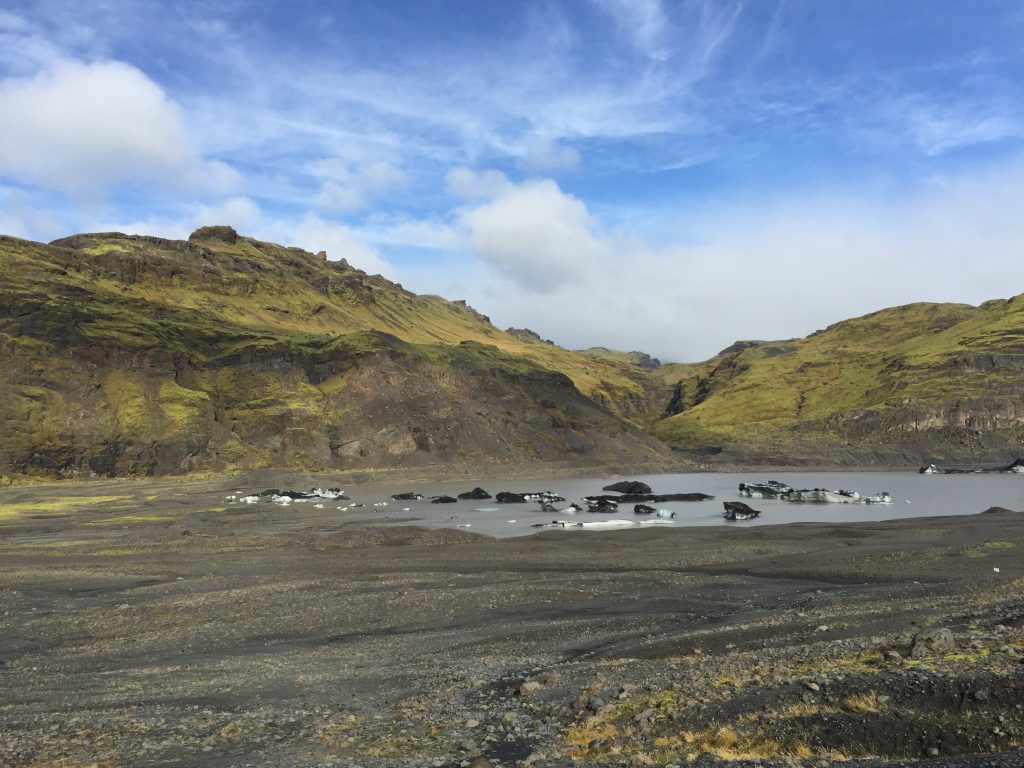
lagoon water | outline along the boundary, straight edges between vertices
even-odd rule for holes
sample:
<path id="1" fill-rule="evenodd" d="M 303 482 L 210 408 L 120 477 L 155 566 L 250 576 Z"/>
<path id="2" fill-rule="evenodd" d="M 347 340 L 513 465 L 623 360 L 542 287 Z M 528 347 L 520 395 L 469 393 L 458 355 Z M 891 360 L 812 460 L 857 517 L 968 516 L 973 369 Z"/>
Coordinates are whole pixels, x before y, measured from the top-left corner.
<path id="1" fill-rule="evenodd" d="M 923 476 L 915 472 L 794 472 L 711 473 L 638 475 L 624 479 L 645 481 L 656 494 L 700 492 L 715 496 L 712 501 L 651 503 L 654 507 L 675 510 L 674 527 L 712 525 L 749 526 L 804 522 L 849 522 L 979 513 L 994 505 L 1016 510 L 1024 509 L 1024 474 L 946 475 Z M 621 512 L 612 515 L 583 512 L 572 515 L 542 513 L 539 503 L 499 504 L 489 501 L 461 500 L 456 504 L 432 504 L 428 501 L 394 501 L 390 494 L 413 490 L 427 497 L 444 494 L 453 496 L 479 485 L 494 496 L 501 491 L 523 492 L 551 490 L 567 500 L 554 506 L 563 507 L 588 495 L 603 494 L 601 488 L 623 477 L 573 478 L 499 481 L 454 481 L 392 485 L 352 486 L 344 489 L 348 497 L 367 506 L 338 513 L 342 522 L 402 523 L 444 528 L 467 527 L 471 531 L 499 537 L 526 536 L 539 530 L 531 526 L 557 519 L 591 522 L 613 519 L 645 520 L 650 516 L 635 516 L 632 504 L 621 504 Z M 889 505 L 795 503 L 739 497 L 739 482 L 763 482 L 772 478 L 797 488 L 851 489 L 866 495 L 888 490 L 895 502 Z M 741 500 L 763 513 L 758 519 L 744 522 L 724 521 L 722 501 Z M 498 509 L 490 512 L 475 511 L 481 507 Z M 387 506 L 373 507 L 373 503 L 387 501 Z M 588 531 L 572 529 L 581 536 Z"/>

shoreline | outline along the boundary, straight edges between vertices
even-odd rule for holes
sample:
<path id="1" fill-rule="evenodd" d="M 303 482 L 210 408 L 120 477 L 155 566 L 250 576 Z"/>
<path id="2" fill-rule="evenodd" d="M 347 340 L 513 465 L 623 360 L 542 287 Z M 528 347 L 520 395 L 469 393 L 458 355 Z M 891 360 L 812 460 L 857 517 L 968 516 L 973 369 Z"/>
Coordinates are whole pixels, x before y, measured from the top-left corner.
<path id="1" fill-rule="evenodd" d="M 721 466 L 681 465 L 676 468 L 607 466 L 601 465 L 571 465 L 567 466 L 531 465 L 518 468 L 483 466 L 475 469 L 442 465 L 417 468 L 387 468 L 313 471 L 301 469 L 271 467 L 220 473 L 196 473 L 176 475 L 132 476 L 77 478 L 8 477 L 9 483 L 0 487 L 0 494 L 4 489 L 59 487 L 77 484 L 100 485 L 123 482 L 146 483 L 174 482 L 195 485 L 216 483 L 223 486 L 235 481 L 259 485 L 259 479 L 269 477 L 306 478 L 315 485 L 326 477 L 335 482 L 360 486 L 392 482 L 485 481 L 489 482 L 551 479 L 559 477 L 626 479 L 631 477 L 665 474 L 721 474 L 918 472 L 920 465 L 788 465 L 730 464 Z"/>

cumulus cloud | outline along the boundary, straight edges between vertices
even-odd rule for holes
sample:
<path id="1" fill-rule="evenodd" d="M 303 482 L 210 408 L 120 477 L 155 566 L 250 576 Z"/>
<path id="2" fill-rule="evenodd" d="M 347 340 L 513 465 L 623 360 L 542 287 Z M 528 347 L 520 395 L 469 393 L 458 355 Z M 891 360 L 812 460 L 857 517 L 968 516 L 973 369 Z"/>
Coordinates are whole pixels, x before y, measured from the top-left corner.
<path id="1" fill-rule="evenodd" d="M 82 62 L 61 60 L 32 76 L 0 79 L 0 171 L 24 183 L 85 196 L 96 196 L 118 182 L 146 180 L 167 186 L 211 185 L 220 190 L 237 182 L 237 176 L 223 163 L 205 164 L 192 149 L 181 108 L 138 68 L 116 61 Z"/>
<path id="2" fill-rule="evenodd" d="M 608 255 L 608 245 L 596 231 L 597 223 L 581 201 L 565 193 L 551 180 L 531 180 L 518 185 L 511 185 L 491 200 L 464 212 L 460 218 L 460 224 L 467 234 L 469 246 L 474 254 L 507 275 L 520 287 L 541 293 L 547 293 L 574 279 L 581 273 L 604 261 Z"/>

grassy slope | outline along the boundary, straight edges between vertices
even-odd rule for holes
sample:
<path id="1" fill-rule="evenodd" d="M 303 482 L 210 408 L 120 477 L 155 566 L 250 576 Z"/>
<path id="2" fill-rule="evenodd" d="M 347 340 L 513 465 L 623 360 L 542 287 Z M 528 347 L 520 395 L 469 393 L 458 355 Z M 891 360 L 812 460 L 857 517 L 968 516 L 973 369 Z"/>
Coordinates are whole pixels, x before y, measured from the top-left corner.
<path id="1" fill-rule="evenodd" d="M 266 419 L 306 410 L 315 419 L 319 399 L 348 386 L 345 362 L 399 344 L 405 357 L 516 374 L 545 369 L 565 373 L 580 391 L 621 416 L 649 425 L 661 414 L 673 384 L 680 394 L 671 406 L 681 412 L 654 425 L 655 434 L 680 449 L 768 445 L 784 454 L 788 446 L 874 445 L 919 437 L 922 429 L 948 424 L 951 409 L 981 415 L 981 428 L 1017 441 L 1022 363 L 1013 356 L 1024 355 L 1024 297 L 977 306 L 914 304 L 839 323 L 806 339 L 739 344 L 706 362 L 664 365 L 649 373 L 636 367 L 628 353 L 575 352 L 503 332 L 465 304 L 413 294 L 384 279 L 296 250 L 240 237 L 234 244 L 211 236 L 191 244 L 117 235 L 85 235 L 51 246 L 0 237 L 0 299 L 21 321 L 0 322 L 0 345 L 17 364 L 7 377 L 13 396 L 2 410 L 17 434 L 60 438 L 108 415 L 83 412 L 64 399 L 102 387 L 102 408 L 111 408 L 121 433 L 159 436 L 188 433 L 213 409 L 207 390 L 242 410 L 258 410 Z M 207 363 L 252 351 L 321 360 L 329 369 L 314 393 L 307 383 L 283 381 L 270 374 L 222 375 L 191 383 L 114 372 L 98 382 L 84 375 L 74 356 L 59 352 L 81 340 L 100 346 Z M 221 446 L 226 462 L 248 450 L 229 441 Z M 976 362 L 984 355 L 999 357 L 994 370 Z M 62 393 L 47 383 L 68 382 Z"/>
<path id="2" fill-rule="evenodd" d="M 467 341 L 493 346 L 505 353 L 567 375 L 580 391 L 626 419 L 642 421 L 652 386 L 643 372 L 616 361 L 596 361 L 587 355 L 509 335 L 493 326 L 485 316 L 462 304 L 438 297 L 414 295 L 386 279 L 324 261 L 302 251 L 240 237 L 233 245 L 212 237 L 195 241 L 213 253 L 212 266 L 228 267 L 225 275 L 213 270 L 168 279 L 164 273 L 141 270 L 130 285 L 108 277 L 97 281 L 84 274 L 67 276 L 103 296 L 100 301 L 119 305 L 131 299 L 187 316 L 189 324 L 221 334 L 226 325 L 243 338 L 259 335 L 271 338 L 314 338 L 368 331 L 384 331 L 415 345 L 449 345 Z M 174 262 L 179 244 L 108 235 L 75 237 L 77 248 L 94 257 L 140 256 Z M 155 346 L 168 343 L 165 335 L 152 328 L 144 312 L 133 318 L 131 310 L 111 310 L 107 318 L 88 324 L 88 333 L 120 342 Z M 45 260 L 38 246 L 10 240 L 0 244 L 0 256 L 5 274 L 23 275 L 28 262 Z M 34 271 L 37 286 L 45 287 L 54 277 Z M 299 280 L 287 274 L 289 268 L 301 275 Z"/>
<path id="3" fill-rule="evenodd" d="M 977 308 L 950 304 L 915 304 L 889 309 L 837 324 L 804 339 L 773 343 L 759 342 L 749 348 L 727 351 L 705 363 L 664 367 L 656 373 L 664 380 L 680 383 L 683 411 L 658 423 L 654 432 L 669 443 L 682 447 L 734 445 L 741 442 L 801 440 L 824 443 L 851 441 L 867 444 L 884 441 L 937 424 L 937 413 L 977 401 L 990 411 L 1019 403 L 1024 351 L 1024 296 L 1005 301 L 991 301 Z M 995 369 L 985 370 L 985 356 L 995 356 L 999 363 Z M 1020 430 L 1010 417 L 1002 427 L 1009 431 Z"/>
<path id="4" fill-rule="evenodd" d="M 549 372 L 565 373 L 581 392 L 621 416 L 641 420 L 657 387 L 642 371 L 503 333 L 470 307 L 433 296 L 417 296 L 384 279 L 304 252 L 242 238 L 231 244 L 215 237 L 188 243 L 112 235 L 84 235 L 51 246 L 0 237 L 0 346 L 8 363 L 0 375 L 0 416 L 5 452 L 17 472 L 60 471 L 71 464 L 105 474 L 194 466 L 228 468 L 289 462 L 299 466 L 322 464 L 329 448 L 365 463 L 409 449 L 406 423 L 430 426 L 437 451 L 453 453 L 467 428 L 476 444 L 507 450 L 507 461 L 534 451 L 560 454 L 558 424 L 580 436 L 572 446 L 597 457 L 628 456 L 641 444 L 634 435 L 617 447 L 609 436 L 622 430 L 607 414 L 572 398 Z M 378 391 L 390 399 L 372 415 L 353 408 L 353 398 L 376 400 Z M 657 455 L 660 449 L 648 440 L 640 450 Z M 374 380 L 382 377 L 389 382 L 385 391 Z"/>

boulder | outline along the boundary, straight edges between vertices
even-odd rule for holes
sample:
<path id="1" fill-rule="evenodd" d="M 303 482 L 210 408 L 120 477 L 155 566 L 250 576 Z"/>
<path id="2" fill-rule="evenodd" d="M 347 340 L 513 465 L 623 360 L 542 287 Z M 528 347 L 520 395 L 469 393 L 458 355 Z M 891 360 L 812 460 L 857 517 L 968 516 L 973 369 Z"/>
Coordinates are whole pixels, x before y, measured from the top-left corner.
<path id="1" fill-rule="evenodd" d="M 527 500 L 524 495 L 510 492 L 499 492 L 495 498 L 497 503 L 526 503 Z"/>
<path id="2" fill-rule="evenodd" d="M 761 514 L 761 512 L 750 507 L 742 502 L 737 502 L 731 501 L 729 502 L 723 502 L 725 519 L 732 521 L 741 521 L 755 518 Z"/>
<path id="3" fill-rule="evenodd" d="M 932 630 L 916 633 L 912 639 L 910 653 L 911 658 L 917 659 L 933 655 L 951 653 L 956 650 L 956 644 L 952 632 L 945 628 L 937 628 Z"/>
<path id="4" fill-rule="evenodd" d="M 621 481 L 604 487 L 603 486 L 602 490 L 622 493 L 627 494 L 652 494 L 651 487 L 639 481 Z"/>
<path id="5" fill-rule="evenodd" d="M 390 497 L 394 500 L 420 500 L 424 498 L 424 496 L 420 494 L 413 492 L 405 492 L 403 493 L 395 494 Z"/>
<path id="6" fill-rule="evenodd" d="M 477 487 L 470 491 L 458 494 L 458 499 L 463 499 L 484 500 L 492 498 L 485 490 L 479 487 Z"/>
<path id="7" fill-rule="evenodd" d="M 451 503 L 456 503 L 457 499 L 453 497 L 445 495 L 441 495 L 439 496 L 431 497 L 430 501 L 432 504 Z"/>

